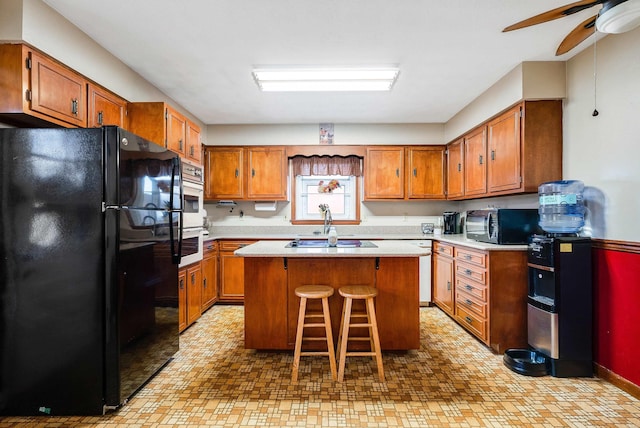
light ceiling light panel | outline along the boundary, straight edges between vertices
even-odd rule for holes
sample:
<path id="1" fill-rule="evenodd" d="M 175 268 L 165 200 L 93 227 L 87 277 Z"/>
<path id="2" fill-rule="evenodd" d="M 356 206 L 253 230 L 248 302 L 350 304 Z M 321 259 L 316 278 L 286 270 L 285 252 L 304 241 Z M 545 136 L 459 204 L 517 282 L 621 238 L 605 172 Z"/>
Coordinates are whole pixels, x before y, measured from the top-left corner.
<path id="1" fill-rule="evenodd" d="M 306 69 L 302 68 L 282 68 L 258 68 L 253 70 L 253 77 L 259 87 L 262 91 L 283 91 L 287 92 L 294 91 L 308 92 L 323 91 L 390 91 L 399 75 L 398 67 L 354 68 L 337 68 L 333 69 L 313 68 Z"/>

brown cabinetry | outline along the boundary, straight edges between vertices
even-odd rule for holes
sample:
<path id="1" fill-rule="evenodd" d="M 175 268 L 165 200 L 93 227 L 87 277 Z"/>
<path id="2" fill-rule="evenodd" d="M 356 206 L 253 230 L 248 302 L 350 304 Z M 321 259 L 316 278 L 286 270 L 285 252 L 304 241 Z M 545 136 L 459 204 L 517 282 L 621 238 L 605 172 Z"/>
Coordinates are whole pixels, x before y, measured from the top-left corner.
<path id="1" fill-rule="evenodd" d="M 88 99 L 88 127 L 99 127 L 109 125 L 118 126 L 127 129 L 126 115 L 127 101 L 99 86 L 89 82 L 87 87 Z"/>
<path id="2" fill-rule="evenodd" d="M 218 300 L 218 245 L 216 241 L 211 240 L 204 243 L 202 266 L 202 274 L 203 278 L 202 283 L 202 304 L 201 308 L 203 312 L 212 306 Z"/>
<path id="3" fill-rule="evenodd" d="M 464 169 L 464 192 L 465 196 L 475 197 L 476 196 L 485 195 L 487 191 L 487 165 L 486 154 L 487 150 L 486 127 L 482 126 L 464 137 L 464 158 L 465 162 Z"/>
<path id="4" fill-rule="evenodd" d="M 447 199 L 457 199 L 464 196 L 464 175 L 465 171 L 464 164 L 464 139 L 459 139 L 448 146 L 446 151 L 447 157 Z"/>
<path id="5" fill-rule="evenodd" d="M 404 147 L 374 147 L 367 147 L 365 158 L 364 173 L 364 200 L 390 199 L 404 199 L 405 195 L 404 188 Z"/>
<path id="6" fill-rule="evenodd" d="M 161 146 L 169 149 L 191 162 L 200 164 L 201 160 L 201 140 L 199 127 L 169 105 L 163 102 L 137 102 L 128 104 L 129 130 L 138 135 Z"/>
<path id="7" fill-rule="evenodd" d="M 562 100 L 541 100 L 539 101 L 523 101 L 471 131 L 462 140 L 464 151 L 464 197 L 452 196 L 457 194 L 449 181 L 450 199 L 466 199 L 522 193 L 532 193 L 537 191 L 539 185 L 544 182 L 562 179 Z M 455 165 L 448 164 L 448 174 L 451 181 Z M 449 145 L 459 144 L 459 139 Z"/>
<path id="8" fill-rule="evenodd" d="M 53 124 L 65 127 L 87 127 L 87 101 L 86 94 L 88 81 L 78 73 L 49 57 L 25 45 L 19 44 L 0 44 L 0 118 L 10 123 L 24 124 L 30 126 L 49 126 Z"/>
<path id="9" fill-rule="evenodd" d="M 205 200 L 253 200 L 257 201 L 272 200 L 278 201 L 287 200 L 287 160 L 285 148 L 281 146 L 265 146 L 233 147 L 211 146 L 205 148 Z"/>
<path id="10" fill-rule="evenodd" d="M 374 146 L 367 148 L 365 158 L 364 185 L 364 200 L 372 200 L 445 199 L 445 151 L 444 146 Z"/>
<path id="11" fill-rule="evenodd" d="M 246 262 L 245 280 L 248 285 L 245 301 L 245 347 L 252 349 L 293 349 L 300 301 L 295 294 L 295 288 L 304 284 L 325 284 L 337 290 L 329 300 L 332 328 L 335 343 L 339 330 L 343 299 L 337 291 L 339 287 L 347 285 L 368 285 L 378 288 L 375 304 L 382 350 L 399 350 L 418 349 L 420 345 L 418 281 L 418 257 L 355 258 L 350 257 L 318 258 L 247 257 Z M 309 301 L 310 312 L 319 309 L 319 301 Z M 356 347 L 368 347 L 369 340 L 349 345 Z M 363 311 L 362 302 L 354 302 L 354 310 Z M 304 334 L 324 334 L 318 329 L 311 329 Z M 355 330 L 355 336 L 367 330 Z M 307 345 L 313 347 L 314 341 Z"/>
<path id="12" fill-rule="evenodd" d="M 454 312 L 454 277 L 453 246 L 436 241 L 433 244 L 434 261 L 433 278 L 433 295 L 434 303 L 449 315 L 453 316 Z"/>
<path id="13" fill-rule="evenodd" d="M 178 279 L 179 295 L 178 293 L 179 301 L 179 331 L 181 332 L 186 329 L 187 325 L 187 274 L 186 269 L 179 269 Z"/>
<path id="14" fill-rule="evenodd" d="M 407 197 L 410 199 L 445 199 L 445 177 L 446 159 L 444 146 L 425 146 L 423 147 L 406 147 L 407 177 Z"/>
<path id="15" fill-rule="evenodd" d="M 256 242 L 254 241 L 219 241 L 220 267 L 220 275 L 219 302 L 233 303 L 235 302 L 240 303 L 244 301 L 244 258 L 234 254 L 235 250 Z"/>
<path id="16" fill-rule="evenodd" d="M 200 261 L 179 269 L 178 281 L 179 289 L 179 331 L 181 332 L 192 324 L 200 317 L 202 312 L 201 308 L 202 300 L 202 274 Z"/>
<path id="17" fill-rule="evenodd" d="M 526 316 L 527 308 L 527 266 L 526 251 L 484 251 L 447 243 L 435 242 L 434 247 L 435 258 L 434 277 L 434 300 L 437 305 L 450 315 L 461 325 L 496 352 L 502 353 L 509 348 L 522 348 L 527 346 Z M 452 290 L 453 296 L 451 302 L 439 298 L 440 290 L 445 288 L 445 279 L 450 271 L 453 282 Z M 443 292 L 447 298 L 450 296 Z M 444 247 L 444 252 L 439 250 Z"/>

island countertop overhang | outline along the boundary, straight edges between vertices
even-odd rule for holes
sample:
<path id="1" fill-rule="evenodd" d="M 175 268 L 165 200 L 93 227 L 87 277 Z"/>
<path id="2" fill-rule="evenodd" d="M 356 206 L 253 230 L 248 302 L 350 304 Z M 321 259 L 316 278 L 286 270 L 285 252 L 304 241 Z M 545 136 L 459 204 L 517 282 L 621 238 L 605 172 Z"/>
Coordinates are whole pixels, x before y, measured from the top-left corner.
<path id="1" fill-rule="evenodd" d="M 245 257 L 356 257 L 419 257 L 431 255 L 431 248 L 424 248 L 410 242 L 401 240 L 378 240 L 372 241 L 377 247 L 334 247 L 312 248 L 285 248 L 290 241 L 272 240 L 265 240 L 248 245 L 235 251 L 235 255 Z"/>

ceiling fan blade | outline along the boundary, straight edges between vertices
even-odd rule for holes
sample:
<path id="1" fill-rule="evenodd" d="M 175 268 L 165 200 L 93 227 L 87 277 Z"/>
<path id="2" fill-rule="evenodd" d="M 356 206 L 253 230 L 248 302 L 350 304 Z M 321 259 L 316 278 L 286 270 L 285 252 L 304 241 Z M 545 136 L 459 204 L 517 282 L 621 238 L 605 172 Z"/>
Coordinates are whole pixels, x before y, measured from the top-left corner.
<path id="1" fill-rule="evenodd" d="M 569 33 L 561 43 L 556 52 L 556 56 L 562 55 L 575 47 L 595 32 L 594 28 L 596 19 L 598 15 L 596 15 L 587 19 L 581 23 L 573 30 Z"/>
<path id="2" fill-rule="evenodd" d="M 582 0 L 584 1 L 579 1 L 557 8 L 529 18 L 507 27 L 502 32 L 507 32 L 542 23 L 550 21 L 570 15 L 599 4 L 603 4 L 604 0 Z"/>

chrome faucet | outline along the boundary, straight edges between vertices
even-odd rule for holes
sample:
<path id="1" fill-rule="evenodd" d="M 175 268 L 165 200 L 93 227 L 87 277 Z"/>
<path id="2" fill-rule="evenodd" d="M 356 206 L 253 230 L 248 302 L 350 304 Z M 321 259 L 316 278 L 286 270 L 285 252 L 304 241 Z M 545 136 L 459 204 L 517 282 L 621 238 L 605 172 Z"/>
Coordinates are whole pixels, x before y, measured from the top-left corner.
<path id="1" fill-rule="evenodd" d="M 324 216 L 324 226 L 323 231 L 325 235 L 328 234 L 332 222 L 332 218 L 330 209 L 328 204 L 320 204 L 319 207 Z"/>

